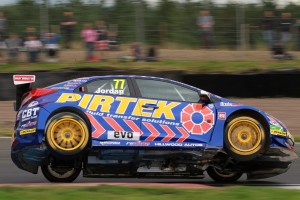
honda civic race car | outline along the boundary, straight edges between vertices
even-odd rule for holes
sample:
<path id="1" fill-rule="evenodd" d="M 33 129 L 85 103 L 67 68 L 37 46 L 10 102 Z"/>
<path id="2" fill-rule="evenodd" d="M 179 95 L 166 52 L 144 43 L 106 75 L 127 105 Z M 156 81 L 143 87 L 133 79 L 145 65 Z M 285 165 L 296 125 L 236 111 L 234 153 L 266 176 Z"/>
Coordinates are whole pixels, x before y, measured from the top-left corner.
<path id="1" fill-rule="evenodd" d="M 256 108 L 226 99 L 192 86 L 171 80 L 162 78 L 142 76 L 103 76 L 87 77 L 70 80 L 43 88 L 32 88 L 31 84 L 36 80 L 34 75 L 15 75 L 14 80 L 17 90 L 15 108 L 17 112 L 11 152 L 11 158 L 17 167 L 37 175 L 39 167 L 45 178 L 52 182 L 71 182 L 75 180 L 82 170 L 84 177 L 165 177 L 204 178 L 205 171 L 213 180 L 221 182 L 233 182 L 239 179 L 243 173 L 247 174 L 248 179 L 256 179 L 272 177 L 286 172 L 297 157 L 294 151 L 294 140 L 284 124 L 274 117 Z"/>

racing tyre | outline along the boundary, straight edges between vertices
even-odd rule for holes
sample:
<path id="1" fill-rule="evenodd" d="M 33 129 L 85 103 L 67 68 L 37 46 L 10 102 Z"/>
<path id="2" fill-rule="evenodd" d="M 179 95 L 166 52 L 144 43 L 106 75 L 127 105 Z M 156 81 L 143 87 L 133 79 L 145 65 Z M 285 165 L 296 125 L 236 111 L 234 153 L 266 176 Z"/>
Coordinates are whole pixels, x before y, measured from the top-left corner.
<path id="1" fill-rule="evenodd" d="M 220 170 L 213 167 L 208 167 L 206 171 L 207 171 L 208 174 L 214 181 L 219 182 L 225 182 L 229 183 L 230 182 L 234 182 L 238 180 L 242 175 L 244 173 L 240 172 L 224 172 Z"/>
<path id="2" fill-rule="evenodd" d="M 225 149 L 230 156 L 235 159 L 239 161 L 248 161 L 258 156 L 264 149 L 266 142 L 266 138 L 264 129 L 262 125 L 255 119 L 250 117 L 243 116 L 232 119 L 226 126 L 224 139 Z"/>
<path id="3" fill-rule="evenodd" d="M 59 113 L 50 118 L 47 124 L 46 129 L 46 142 L 48 146 L 52 152 L 55 156 L 62 157 L 65 159 L 72 158 L 75 156 L 77 156 L 85 150 L 89 144 L 90 136 L 87 125 L 83 119 L 79 116 L 73 113 L 67 112 L 62 112 L 64 113 Z"/>
<path id="4" fill-rule="evenodd" d="M 49 165 L 47 165 L 41 166 L 41 169 L 44 176 L 48 181 L 53 182 L 72 182 L 77 178 L 81 171 L 81 168 L 71 168 L 73 167 L 67 168 L 69 167 L 58 169 L 52 168 L 51 164 Z"/>

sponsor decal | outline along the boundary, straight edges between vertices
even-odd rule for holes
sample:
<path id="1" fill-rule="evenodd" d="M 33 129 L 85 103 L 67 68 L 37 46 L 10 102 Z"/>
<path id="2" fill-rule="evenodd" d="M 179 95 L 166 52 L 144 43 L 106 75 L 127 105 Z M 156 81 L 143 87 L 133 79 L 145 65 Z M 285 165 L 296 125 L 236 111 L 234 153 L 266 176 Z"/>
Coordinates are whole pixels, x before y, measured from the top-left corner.
<path id="1" fill-rule="evenodd" d="M 36 128 L 32 128 L 32 129 L 21 130 L 20 133 L 20 135 L 24 135 L 34 133 L 36 132 Z"/>
<path id="2" fill-rule="evenodd" d="M 181 119 L 182 125 L 186 130 L 192 134 L 198 134 L 200 135 L 208 133 L 212 128 L 214 123 L 214 114 L 212 110 L 208 107 L 207 106 L 203 106 L 203 108 L 201 104 L 189 104 L 182 110 L 181 115 Z"/>
<path id="3" fill-rule="evenodd" d="M 75 83 L 67 83 L 62 86 L 64 87 L 76 87 L 80 84 L 77 83 L 73 84 Z"/>
<path id="4" fill-rule="evenodd" d="M 17 85 L 29 83 L 35 82 L 35 75 L 15 75 L 13 76 L 14 84 Z"/>
<path id="5" fill-rule="evenodd" d="M 37 123 L 36 121 L 30 122 L 32 121 L 29 121 L 25 124 L 21 125 L 21 128 L 26 128 L 35 126 Z"/>
<path id="6" fill-rule="evenodd" d="M 287 132 L 282 131 L 278 130 L 271 130 L 271 134 L 275 135 L 286 136 L 287 136 Z"/>
<path id="7" fill-rule="evenodd" d="M 120 145 L 120 142 L 114 141 L 100 141 L 99 144 L 100 145 L 104 146 L 115 145 Z"/>
<path id="8" fill-rule="evenodd" d="M 128 110 L 130 104 L 134 104 L 133 110 L 130 110 L 132 116 L 139 116 L 155 118 L 159 118 L 159 119 L 163 116 L 168 120 L 176 120 L 173 113 L 173 109 L 177 107 L 181 103 L 175 102 L 160 101 L 151 99 L 141 99 L 125 97 L 117 97 L 115 98 L 111 96 L 100 95 L 84 94 L 84 95 L 73 93 L 64 93 L 57 99 L 56 103 L 78 102 L 78 106 L 82 108 L 87 110 L 89 113 L 94 112 L 98 112 L 99 114 L 104 113 L 111 113 L 113 112 L 122 115 L 129 111 Z M 141 106 L 146 104 L 153 104 L 157 105 L 158 109 L 152 109 L 150 110 Z M 119 85 L 123 85 L 120 82 L 117 87 L 121 87 Z M 112 107 L 112 105 L 114 102 L 116 106 Z"/>
<path id="9" fill-rule="evenodd" d="M 129 146 L 150 146 L 150 142 L 144 142 L 138 141 L 136 142 L 127 142 L 126 145 Z"/>
<path id="10" fill-rule="evenodd" d="M 269 121 L 271 125 L 281 127 L 281 125 L 276 121 L 278 120 L 276 120 L 272 117 L 267 115 L 267 116 L 269 119 Z"/>
<path id="11" fill-rule="evenodd" d="M 214 108 L 214 105 L 212 104 L 208 104 L 209 109 L 210 108 Z"/>
<path id="12" fill-rule="evenodd" d="M 63 87 L 62 86 L 58 87 L 51 87 L 52 89 L 63 90 L 69 90 L 71 88 L 67 87 Z"/>
<path id="13" fill-rule="evenodd" d="M 238 103 L 224 102 L 220 102 L 220 106 L 227 107 L 232 107 L 239 106 L 242 105 Z"/>
<path id="14" fill-rule="evenodd" d="M 107 139 L 116 140 L 140 140 L 140 133 L 136 132 L 124 131 L 108 131 Z"/>
<path id="15" fill-rule="evenodd" d="M 155 145 L 153 146 L 166 147 L 203 147 L 203 144 L 197 143 L 174 143 L 170 142 L 166 143 L 161 142 L 157 142 L 153 144 Z"/>
<path id="16" fill-rule="evenodd" d="M 183 145 L 183 143 L 174 143 L 170 142 L 166 143 L 161 142 L 157 142 L 153 144 L 155 145 L 154 146 L 169 147 L 182 147 Z"/>
<path id="17" fill-rule="evenodd" d="M 84 83 L 88 81 L 89 78 L 80 78 L 72 80 L 72 82 Z"/>
<path id="18" fill-rule="evenodd" d="M 38 105 L 38 102 L 36 101 L 31 101 L 33 102 L 29 103 L 28 108 L 30 108 Z"/>
<path id="19" fill-rule="evenodd" d="M 218 119 L 221 120 L 226 120 L 226 112 L 218 112 Z"/>
<path id="20" fill-rule="evenodd" d="M 37 117 L 37 115 L 40 108 L 38 107 L 34 107 L 36 108 L 31 108 L 23 110 L 22 115 L 22 122 L 30 120 L 38 118 Z"/>
<path id="21" fill-rule="evenodd" d="M 278 126 L 272 125 L 270 125 L 270 130 L 271 134 L 275 135 L 286 136 L 287 136 L 287 132 L 283 131 L 283 128 Z"/>

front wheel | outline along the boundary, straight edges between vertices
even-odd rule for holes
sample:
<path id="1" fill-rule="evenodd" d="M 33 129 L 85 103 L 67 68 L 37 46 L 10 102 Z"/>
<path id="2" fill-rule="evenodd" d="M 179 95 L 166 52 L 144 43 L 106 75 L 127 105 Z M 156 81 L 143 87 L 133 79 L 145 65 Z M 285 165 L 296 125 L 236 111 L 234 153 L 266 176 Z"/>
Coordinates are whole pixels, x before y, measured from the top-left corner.
<path id="1" fill-rule="evenodd" d="M 207 171 L 208 174 L 214 181 L 219 182 L 226 182 L 228 183 L 237 181 L 242 175 L 244 173 L 240 172 L 226 172 L 210 166 L 211 167 L 208 167 L 206 171 Z"/>
<path id="2" fill-rule="evenodd" d="M 265 132 L 263 127 L 261 123 L 252 117 L 242 116 L 241 117 L 237 117 L 228 122 L 225 128 L 225 132 L 224 139 L 225 149 L 229 155 L 239 161 L 247 161 L 252 159 L 258 156 L 258 154 L 262 152 L 265 148 L 266 140 Z"/>

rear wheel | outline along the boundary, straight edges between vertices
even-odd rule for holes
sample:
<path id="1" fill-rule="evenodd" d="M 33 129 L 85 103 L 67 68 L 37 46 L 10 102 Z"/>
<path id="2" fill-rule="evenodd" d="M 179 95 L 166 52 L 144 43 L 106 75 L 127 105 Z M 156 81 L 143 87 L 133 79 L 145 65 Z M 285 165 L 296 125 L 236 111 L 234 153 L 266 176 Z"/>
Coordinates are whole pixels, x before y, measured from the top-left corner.
<path id="1" fill-rule="evenodd" d="M 242 116 L 241 117 L 237 117 L 232 120 L 226 125 L 225 132 L 224 141 L 225 145 L 225 149 L 229 155 L 237 160 L 242 161 L 247 161 L 252 159 L 258 156 L 258 154 L 262 152 L 266 143 L 265 132 L 263 126 L 255 119 L 250 117 Z"/>
<path id="2" fill-rule="evenodd" d="M 90 138 L 88 128 L 84 120 L 79 116 L 73 113 L 69 112 L 64 112 L 56 114 L 51 118 L 47 124 L 46 133 L 46 141 L 48 146 L 54 154 L 54 155 L 66 158 L 65 156 L 76 156 L 83 152 L 87 148 Z"/>
<path id="3" fill-rule="evenodd" d="M 72 182 L 77 178 L 81 171 L 81 167 L 75 167 L 71 165 L 57 165 L 53 163 L 51 163 L 48 165 L 41 166 L 41 169 L 44 176 L 48 181 L 53 182 Z"/>
<path id="4" fill-rule="evenodd" d="M 208 167 L 206 171 L 207 171 L 208 174 L 214 181 L 219 182 L 234 182 L 238 180 L 242 175 L 244 173 L 239 172 L 235 172 L 223 171 L 216 168 L 209 166 L 211 167 Z"/>

